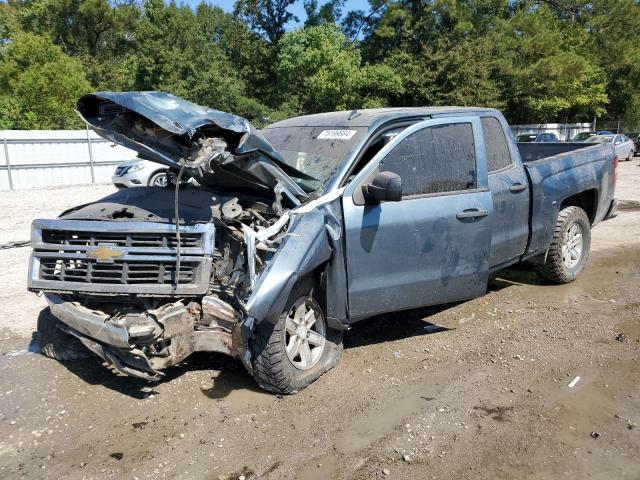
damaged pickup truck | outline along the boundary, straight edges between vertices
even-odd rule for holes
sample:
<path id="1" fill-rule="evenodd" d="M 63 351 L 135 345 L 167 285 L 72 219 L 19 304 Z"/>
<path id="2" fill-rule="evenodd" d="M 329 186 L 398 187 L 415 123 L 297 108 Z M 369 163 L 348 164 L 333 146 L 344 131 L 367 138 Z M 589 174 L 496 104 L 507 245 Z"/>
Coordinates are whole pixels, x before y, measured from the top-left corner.
<path id="1" fill-rule="evenodd" d="M 167 166 L 174 174 L 170 186 L 124 189 L 95 202 L 70 209 L 55 219 L 33 221 L 28 287 L 31 291 L 44 293 L 52 315 L 41 315 L 37 326 L 43 353 L 61 360 L 81 351 L 94 353 L 117 371 L 150 380 L 161 380 L 164 370 L 197 351 L 221 352 L 239 359 L 264 390 L 291 394 L 309 385 L 339 361 L 343 333 L 352 323 L 380 313 L 469 299 L 485 294 L 490 273 L 526 259 L 551 283 L 574 281 L 588 259 L 591 226 L 615 214 L 614 189 L 618 162 L 610 145 L 560 144 L 516 144 L 504 117 L 493 109 L 447 107 L 358 110 L 304 116 L 278 122 L 258 132 L 248 121 L 159 92 L 101 93 L 81 97 L 76 109 L 99 135 Z"/>

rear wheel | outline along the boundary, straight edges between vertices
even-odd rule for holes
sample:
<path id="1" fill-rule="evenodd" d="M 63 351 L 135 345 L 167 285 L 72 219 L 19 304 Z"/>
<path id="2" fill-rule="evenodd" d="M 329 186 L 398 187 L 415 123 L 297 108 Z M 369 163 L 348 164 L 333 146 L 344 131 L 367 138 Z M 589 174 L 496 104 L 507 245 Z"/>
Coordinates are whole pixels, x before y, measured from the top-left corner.
<path id="1" fill-rule="evenodd" d="M 150 178 L 148 182 L 148 186 L 165 187 L 168 185 L 168 177 L 166 172 L 162 171 L 155 173 L 150 177 Z"/>
<path id="2" fill-rule="evenodd" d="M 538 264 L 538 273 L 544 279 L 550 282 L 559 284 L 568 283 L 574 281 L 582 270 L 588 259 L 590 246 L 590 222 L 584 210 L 575 206 L 569 206 L 560 211 L 552 241 L 547 253 L 545 260 Z"/>
<path id="3" fill-rule="evenodd" d="M 293 289 L 285 308 L 275 325 L 264 321 L 256 327 L 251 344 L 253 375 L 260 387 L 273 392 L 284 394 L 292 394 L 305 388 L 336 364 L 342 352 L 342 332 L 329 328 L 324 311 L 316 295 L 317 288 L 313 282 L 303 281 Z"/>
<path id="4" fill-rule="evenodd" d="M 77 360 L 91 357 L 91 353 L 84 347 L 80 341 L 62 331 L 58 326 L 62 324 L 56 317 L 52 315 L 48 307 L 39 314 L 37 321 L 37 337 L 41 352 L 44 356 L 58 360 L 66 361 Z"/>

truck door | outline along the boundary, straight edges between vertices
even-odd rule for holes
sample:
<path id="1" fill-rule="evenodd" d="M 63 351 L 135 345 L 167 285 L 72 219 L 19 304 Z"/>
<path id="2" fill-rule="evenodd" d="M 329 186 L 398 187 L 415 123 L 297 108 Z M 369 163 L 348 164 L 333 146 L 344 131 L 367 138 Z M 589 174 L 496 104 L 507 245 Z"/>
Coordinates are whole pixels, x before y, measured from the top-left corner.
<path id="1" fill-rule="evenodd" d="M 498 267 L 512 261 L 523 254 L 526 248 L 529 231 L 529 184 L 524 168 L 520 162 L 514 162 L 515 152 L 510 151 L 510 144 L 513 144 L 513 150 L 517 148 L 513 142 L 508 142 L 504 132 L 504 127 L 495 116 L 486 116 L 481 118 L 489 176 L 489 186 L 492 194 L 494 207 L 490 259 L 490 268 Z"/>
<path id="2" fill-rule="evenodd" d="M 446 119 L 428 120 L 409 127 L 382 149 L 345 189 L 343 198 L 349 315 L 352 321 L 378 313 L 466 299 L 484 294 L 487 284 L 493 207 L 487 177 L 484 143 L 479 117 L 457 117 Z M 380 172 L 391 172 L 400 176 L 402 184 L 402 197 L 400 201 L 366 202 L 362 189 Z"/>

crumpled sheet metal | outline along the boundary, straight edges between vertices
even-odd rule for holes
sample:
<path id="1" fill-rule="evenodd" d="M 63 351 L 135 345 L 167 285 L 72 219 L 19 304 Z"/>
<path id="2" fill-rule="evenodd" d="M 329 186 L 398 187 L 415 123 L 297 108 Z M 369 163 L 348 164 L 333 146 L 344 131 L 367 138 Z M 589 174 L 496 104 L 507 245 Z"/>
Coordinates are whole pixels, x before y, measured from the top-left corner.
<path id="1" fill-rule="evenodd" d="M 315 209 L 305 213 L 291 213 L 290 218 L 290 226 L 278 250 L 260 277 L 256 287 L 246 303 L 245 308 L 248 315 L 260 321 L 269 321 L 275 323 L 284 309 L 290 293 L 297 281 L 316 268 L 329 260 L 333 251 L 326 226 L 326 212 L 322 209 Z"/>
<path id="2" fill-rule="evenodd" d="M 258 150 L 265 152 L 280 160 L 280 155 L 253 126 L 249 121 L 239 116 L 198 105 L 176 96 L 164 92 L 149 91 L 145 92 L 98 92 L 85 95 L 77 101 L 77 111 L 93 127 L 95 122 L 90 120 L 98 115 L 97 106 L 106 100 L 135 112 L 151 121 L 163 129 L 178 135 L 186 135 L 189 139 L 203 126 L 212 125 L 241 134 L 245 134 L 236 152 L 240 154 Z"/>
<path id="3" fill-rule="evenodd" d="M 190 167 L 190 174 L 196 176 L 203 185 L 224 185 L 228 188 L 248 188 L 271 191 L 279 184 L 285 188 L 293 204 L 297 204 L 297 198 L 307 198 L 307 194 L 287 174 L 292 168 L 247 119 L 232 114 L 197 105 L 170 94 L 162 92 L 99 92 L 83 96 L 78 100 L 77 111 L 84 121 L 102 137 L 136 151 L 145 157 L 173 168 Z M 200 162 L 212 154 L 206 140 L 217 135 L 230 142 L 229 148 L 232 155 L 210 164 L 215 171 L 201 168 Z M 227 133 L 216 133 L 220 130 Z"/>

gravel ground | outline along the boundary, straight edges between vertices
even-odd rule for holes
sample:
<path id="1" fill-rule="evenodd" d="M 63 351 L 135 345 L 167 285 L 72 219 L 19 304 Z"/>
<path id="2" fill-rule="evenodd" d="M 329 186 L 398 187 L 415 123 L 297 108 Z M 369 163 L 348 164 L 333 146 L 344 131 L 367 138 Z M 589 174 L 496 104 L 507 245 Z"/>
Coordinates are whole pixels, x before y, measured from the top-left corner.
<path id="1" fill-rule="evenodd" d="M 29 248 L 0 250 L 6 274 L 2 277 L 5 314 L 0 322 L 0 478 L 67 478 L 342 479 L 407 478 L 540 479 L 553 478 L 640 479 L 640 167 L 638 160 L 621 164 L 617 195 L 623 201 L 619 216 L 595 227 L 589 264 L 577 282 L 562 286 L 541 285 L 533 273 L 518 267 L 501 272 L 492 279 L 487 296 L 460 304 L 386 315 L 358 324 L 345 336 L 345 352 L 338 366 L 302 393 L 285 398 L 260 392 L 238 362 L 216 355 L 200 354 L 169 370 L 166 381 L 154 385 L 110 373 L 98 361 L 59 363 L 32 352 L 31 335 L 44 302 L 24 289 Z M 111 187 L 96 186 L 0 193 L 5 206 L 0 224 L 2 243 L 26 239 L 31 218 L 52 216 L 65 208 L 107 194 Z"/>

